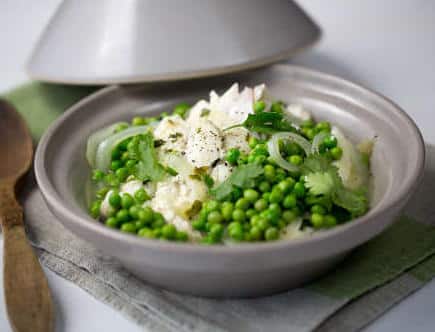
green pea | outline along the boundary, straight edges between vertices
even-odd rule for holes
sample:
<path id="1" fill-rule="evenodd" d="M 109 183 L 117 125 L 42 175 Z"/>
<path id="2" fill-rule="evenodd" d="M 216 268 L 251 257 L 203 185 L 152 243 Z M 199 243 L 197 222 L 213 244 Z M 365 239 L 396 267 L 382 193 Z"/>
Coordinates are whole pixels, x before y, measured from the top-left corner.
<path id="1" fill-rule="evenodd" d="M 128 161 L 130 157 L 129 158 L 129 153 L 126 151 L 122 153 L 121 157 L 121 161 L 126 162 Z"/>
<path id="2" fill-rule="evenodd" d="M 265 218 L 261 217 L 258 221 L 256 226 L 261 230 L 263 231 L 267 229 L 269 227 L 269 223 Z"/>
<path id="3" fill-rule="evenodd" d="M 276 174 L 275 167 L 269 164 L 264 166 L 264 175 L 267 180 L 272 182 L 273 180 L 274 182 Z"/>
<path id="4" fill-rule="evenodd" d="M 234 165 L 236 164 L 238 159 L 240 156 L 240 150 L 236 148 L 232 148 L 228 150 L 226 154 L 225 159 L 227 161 L 231 164 Z"/>
<path id="5" fill-rule="evenodd" d="M 122 161 L 118 160 L 113 160 L 111 163 L 110 167 L 112 171 L 115 171 L 123 166 L 123 165 Z"/>
<path id="6" fill-rule="evenodd" d="M 287 210 L 282 213 L 282 219 L 287 223 L 289 223 L 293 221 L 297 218 L 297 215 L 293 212 L 295 211 L 289 210 Z"/>
<path id="7" fill-rule="evenodd" d="M 118 221 L 118 223 L 122 223 L 127 222 L 130 218 L 129 212 L 125 209 L 121 209 L 116 213 L 116 217 Z"/>
<path id="8" fill-rule="evenodd" d="M 177 232 L 177 231 L 174 225 L 172 224 L 165 224 L 161 229 L 162 237 L 168 240 L 170 240 L 175 239 Z"/>
<path id="9" fill-rule="evenodd" d="M 214 200 L 209 200 L 205 205 L 205 211 L 209 212 L 214 211 L 215 211 L 219 210 L 220 206 L 220 203 L 218 201 Z"/>
<path id="10" fill-rule="evenodd" d="M 133 118 L 131 122 L 133 126 L 139 126 L 144 125 L 144 121 L 145 122 L 143 118 L 138 116 L 137 116 Z"/>
<path id="11" fill-rule="evenodd" d="M 115 129 L 115 131 L 116 133 L 121 131 L 127 128 L 128 128 L 128 124 L 124 123 L 120 123 Z"/>
<path id="12" fill-rule="evenodd" d="M 178 231 L 176 235 L 176 240 L 181 242 L 185 242 L 188 241 L 188 234 L 186 232 L 182 231 Z"/>
<path id="13" fill-rule="evenodd" d="M 252 209 L 248 209 L 245 214 L 246 214 L 246 217 L 250 219 L 252 217 L 257 213 L 256 210 L 251 208 Z"/>
<path id="14" fill-rule="evenodd" d="M 130 194 L 126 193 L 123 193 L 121 197 L 121 206 L 126 209 L 128 209 L 134 204 L 134 200 L 132 196 Z"/>
<path id="15" fill-rule="evenodd" d="M 297 198 L 303 198 L 305 195 L 305 187 L 303 183 L 299 182 L 297 182 L 294 187 L 293 190 L 293 191 Z"/>
<path id="16" fill-rule="evenodd" d="M 326 213 L 326 209 L 322 206 L 317 204 L 311 207 L 311 212 L 314 213 L 320 214 L 323 215 Z"/>
<path id="17" fill-rule="evenodd" d="M 118 220 L 114 217 L 108 217 L 110 218 L 106 219 L 105 224 L 107 226 L 113 228 L 117 228 L 118 226 Z"/>
<path id="18" fill-rule="evenodd" d="M 301 123 L 301 127 L 311 128 L 315 126 L 315 124 L 313 120 L 311 119 L 307 119 L 309 120 L 305 120 Z"/>
<path id="19" fill-rule="evenodd" d="M 308 130 L 307 128 L 304 132 L 305 136 L 310 140 L 312 140 L 314 137 L 316 133 L 314 129 L 310 128 Z"/>
<path id="20" fill-rule="evenodd" d="M 128 159 L 125 163 L 125 166 L 126 168 L 131 170 L 136 164 L 136 161 L 131 159 L 129 161 Z M 128 152 L 127 153 L 128 155 Z"/>
<path id="21" fill-rule="evenodd" d="M 165 221 L 161 219 L 154 219 L 154 220 L 151 225 L 152 228 L 155 229 L 159 229 L 165 225 Z"/>
<path id="22" fill-rule="evenodd" d="M 154 217 L 154 214 L 150 207 L 145 207 L 138 212 L 138 216 L 139 220 L 143 221 L 144 223 L 149 224 L 153 221 Z"/>
<path id="23" fill-rule="evenodd" d="M 324 225 L 327 227 L 332 227 L 336 226 L 337 222 L 337 220 L 335 216 L 331 215 L 328 215 L 324 216 Z"/>
<path id="24" fill-rule="evenodd" d="M 160 238 L 161 236 L 161 228 L 153 228 L 152 232 L 153 238 Z"/>
<path id="25" fill-rule="evenodd" d="M 120 183 L 120 181 L 119 181 L 114 173 L 109 173 L 105 175 L 105 179 L 104 179 L 107 184 L 112 187 L 118 187 Z"/>
<path id="26" fill-rule="evenodd" d="M 278 211 L 269 209 L 264 211 L 263 211 L 261 215 L 270 223 L 274 225 L 277 224 L 280 217 L 280 213 Z"/>
<path id="27" fill-rule="evenodd" d="M 302 157 L 299 155 L 291 155 L 288 159 L 289 162 L 295 165 L 301 165 L 303 161 Z"/>
<path id="28" fill-rule="evenodd" d="M 134 205 L 129 208 L 129 215 L 134 219 L 138 219 L 139 217 L 139 212 L 142 210 L 140 206 L 136 206 Z"/>
<path id="29" fill-rule="evenodd" d="M 281 168 L 278 168 L 276 171 L 276 173 L 275 182 L 279 182 L 285 180 L 287 178 L 287 174 L 285 170 Z"/>
<path id="30" fill-rule="evenodd" d="M 245 213 L 242 209 L 238 209 L 236 208 L 233 212 L 232 216 L 233 220 L 241 222 L 245 220 Z"/>
<path id="31" fill-rule="evenodd" d="M 327 136 L 323 141 L 323 143 L 325 147 L 330 149 L 336 147 L 337 145 L 337 140 L 335 136 L 329 135 L 331 136 Z"/>
<path id="32" fill-rule="evenodd" d="M 142 188 L 135 192 L 134 197 L 139 203 L 142 203 L 150 199 L 150 197 L 146 191 Z"/>
<path id="33" fill-rule="evenodd" d="M 253 215 L 250 219 L 250 222 L 251 226 L 255 226 L 259 223 L 258 222 L 261 218 L 262 217 L 258 214 Z"/>
<path id="34" fill-rule="evenodd" d="M 241 198 L 236 201 L 235 208 L 238 209 L 244 210 L 248 209 L 249 205 L 250 205 L 250 201 L 249 201 L 245 198 Z"/>
<path id="35" fill-rule="evenodd" d="M 324 223 L 324 219 L 323 215 L 317 213 L 313 213 L 311 216 L 311 223 L 313 224 L 314 228 L 319 228 L 323 227 Z"/>
<path id="36" fill-rule="evenodd" d="M 277 187 L 284 193 L 282 194 L 287 194 L 291 189 L 292 191 L 293 185 L 294 187 L 295 181 L 291 178 L 287 178 L 287 179 L 280 181 L 277 185 Z"/>
<path id="37" fill-rule="evenodd" d="M 281 189 L 278 187 L 274 187 L 274 188 L 271 193 L 269 200 L 272 203 L 278 203 L 282 201 L 284 197 L 283 198 L 283 193 Z"/>
<path id="38" fill-rule="evenodd" d="M 187 103 L 181 103 L 177 105 L 176 105 L 173 110 L 173 114 L 179 115 L 180 117 L 184 118 L 187 112 L 190 108 L 191 106 Z"/>
<path id="39" fill-rule="evenodd" d="M 258 188 L 262 193 L 270 191 L 271 187 L 269 183 L 270 182 L 264 181 L 262 181 L 258 186 Z"/>
<path id="40" fill-rule="evenodd" d="M 162 226 L 165 222 L 165 219 L 163 215 L 159 212 L 153 211 L 153 220 L 156 221 L 158 221 Z"/>
<path id="41" fill-rule="evenodd" d="M 280 205 L 277 203 L 271 203 L 269 206 L 269 210 L 274 211 L 272 212 L 279 214 L 280 216 L 282 211 Z"/>
<path id="42" fill-rule="evenodd" d="M 284 208 L 289 209 L 295 207 L 297 204 L 297 199 L 295 195 L 296 194 L 289 194 L 284 198 L 283 205 Z"/>
<path id="43" fill-rule="evenodd" d="M 279 235 L 278 229 L 275 227 L 269 227 L 265 232 L 265 237 L 266 241 L 273 241 L 278 239 Z"/>
<path id="44" fill-rule="evenodd" d="M 257 156 L 253 154 L 250 154 L 248 157 L 247 162 L 250 163 L 254 163 L 256 159 Z"/>
<path id="45" fill-rule="evenodd" d="M 241 154 L 237 161 L 238 166 L 239 165 L 245 164 L 247 163 L 247 159 L 248 159 L 247 155 Z"/>
<path id="46" fill-rule="evenodd" d="M 260 240 L 262 236 L 262 232 L 260 228 L 255 226 L 253 228 L 252 226 L 249 232 L 250 235 L 252 240 L 255 241 L 256 241 Z"/>
<path id="47" fill-rule="evenodd" d="M 111 207 L 116 208 L 120 207 L 121 203 L 121 196 L 116 192 L 112 192 L 110 196 L 109 195 L 109 200 L 108 200 Z"/>
<path id="48" fill-rule="evenodd" d="M 271 106 L 271 112 L 282 113 L 283 111 L 283 103 L 279 101 L 275 102 L 273 102 Z"/>
<path id="49" fill-rule="evenodd" d="M 92 176 L 92 180 L 97 181 L 102 181 L 104 179 L 105 173 L 100 170 L 96 169 L 95 171 L 94 169 Z"/>
<path id="50" fill-rule="evenodd" d="M 262 211 L 266 209 L 268 205 L 268 203 L 264 198 L 260 198 L 262 199 L 257 200 L 254 205 L 254 208 L 258 211 Z"/>
<path id="51" fill-rule="evenodd" d="M 221 239 L 224 231 L 224 227 L 220 224 L 213 224 L 210 229 L 209 235 L 217 242 L 219 242 Z"/>
<path id="52" fill-rule="evenodd" d="M 141 237 L 149 238 L 153 238 L 154 236 L 154 235 L 151 229 L 144 227 L 140 229 L 139 228 L 138 235 Z"/>
<path id="53" fill-rule="evenodd" d="M 236 241 L 240 241 L 243 240 L 244 236 L 242 227 L 241 226 L 239 227 L 232 227 L 231 230 L 230 228 L 228 233 L 231 238 Z"/>
<path id="54" fill-rule="evenodd" d="M 231 220 L 234 207 L 233 203 L 229 202 L 223 202 L 221 206 L 221 213 L 224 219 L 224 220 L 228 221 Z"/>
<path id="55" fill-rule="evenodd" d="M 278 228 L 281 229 L 282 229 L 287 226 L 287 222 L 286 222 L 282 219 L 280 220 L 279 220 L 278 224 Z"/>
<path id="56" fill-rule="evenodd" d="M 262 155 L 259 155 L 255 157 L 253 162 L 256 164 L 262 164 L 267 160 L 266 156 Z"/>
<path id="57" fill-rule="evenodd" d="M 328 131 L 328 133 L 331 129 L 330 123 L 325 121 L 324 122 L 320 122 L 316 124 L 315 129 L 319 132 L 324 131 Z"/>
<path id="58" fill-rule="evenodd" d="M 263 101 L 256 101 L 253 106 L 253 109 L 255 113 L 257 113 L 261 112 L 265 109 L 266 105 L 267 104 Z"/>
<path id="59" fill-rule="evenodd" d="M 212 224 L 221 223 L 223 220 L 223 218 L 222 214 L 218 211 L 211 211 L 208 216 L 207 219 L 208 222 Z"/>
<path id="60" fill-rule="evenodd" d="M 140 220 L 135 220 L 134 222 L 136 229 L 140 229 L 146 226 L 145 222 L 144 222 Z"/>
<path id="61" fill-rule="evenodd" d="M 120 182 L 122 182 L 126 179 L 129 174 L 128 169 L 124 167 L 120 167 L 122 168 L 118 168 L 115 172 L 115 176 L 116 175 Z"/>
<path id="62" fill-rule="evenodd" d="M 343 151 L 341 147 L 337 146 L 335 147 L 331 149 L 330 148 L 330 153 L 333 159 L 338 160 L 342 157 Z"/>
<path id="63" fill-rule="evenodd" d="M 248 141 L 248 144 L 251 149 L 254 149 L 258 143 L 259 143 L 257 138 L 252 136 L 251 136 Z"/>
<path id="64" fill-rule="evenodd" d="M 254 202 L 258 199 L 259 195 L 257 191 L 253 189 L 246 189 L 244 192 L 244 198 L 249 202 Z"/>
<path id="65" fill-rule="evenodd" d="M 227 229 L 228 227 L 228 231 L 229 230 L 233 228 L 242 228 L 242 227 L 241 223 L 237 221 L 232 221 L 234 222 L 229 223 Z"/>
<path id="66" fill-rule="evenodd" d="M 136 228 L 134 223 L 130 222 L 125 222 L 127 223 L 122 224 L 120 229 L 121 229 L 122 232 L 132 233 L 136 233 Z"/>
<path id="67" fill-rule="evenodd" d="M 193 229 L 200 231 L 201 231 L 205 230 L 206 222 L 204 219 L 200 218 L 198 218 L 192 222 L 192 225 Z"/>
<path id="68" fill-rule="evenodd" d="M 270 197 L 271 193 L 269 192 L 265 192 L 264 194 L 263 192 L 262 198 L 266 200 L 268 202 L 270 201 Z"/>

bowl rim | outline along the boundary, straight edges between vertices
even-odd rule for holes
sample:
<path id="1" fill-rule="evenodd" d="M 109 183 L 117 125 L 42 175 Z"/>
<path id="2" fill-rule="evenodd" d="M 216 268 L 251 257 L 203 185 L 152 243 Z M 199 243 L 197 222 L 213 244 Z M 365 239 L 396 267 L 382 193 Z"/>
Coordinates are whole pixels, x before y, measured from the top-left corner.
<path id="1" fill-rule="evenodd" d="M 370 89 L 337 76 L 299 66 L 284 64 L 278 64 L 270 67 L 286 71 L 296 72 L 317 77 L 321 79 L 331 81 L 341 86 L 346 86 L 360 93 L 368 94 L 387 105 L 394 111 L 394 115 L 406 123 L 413 134 L 418 149 L 414 167 L 408 172 L 408 176 L 393 200 L 385 202 L 382 207 L 375 207 L 366 214 L 338 227 L 316 233 L 312 236 L 304 238 L 271 242 L 236 243 L 230 246 L 207 246 L 191 243 L 181 243 L 140 238 L 135 235 L 128 234 L 109 228 L 89 217 L 85 218 L 78 215 L 66 206 L 57 193 L 44 166 L 46 151 L 52 137 L 59 127 L 84 105 L 91 101 L 102 97 L 119 89 L 120 85 L 112 85 L 103 88 L 82 99 L 70 107 L 58 118 L 54 121 L 46 131 L 38 144 L 35 155 L 34 167 L 36 180 L 48 207 L 57 214 L 61 215 L 65 219 L 107 240 L 124 243 L 145 249 L 163 250 L 168 252 L 185 253 L 192 253 L 217 254 L 225 255 L 273 251 L 283 249 L 290 249 L 302 246 L 311 246 L 321 242 L 331 240 L 340 235 L 344 235 L 359 226 L 378 217 L 385 211 L 407 199 L 416 188 L 423 176 L 425 157 L 424 141 L 421 133 L 413 120 L 402 108 L 386 97 Z M 376 232 L 371 232 L 369 239 L 373 237 L 385 228 L 384 227 Z M 359 245 L 368 239 L 356 240 L 355 246 Z"/>

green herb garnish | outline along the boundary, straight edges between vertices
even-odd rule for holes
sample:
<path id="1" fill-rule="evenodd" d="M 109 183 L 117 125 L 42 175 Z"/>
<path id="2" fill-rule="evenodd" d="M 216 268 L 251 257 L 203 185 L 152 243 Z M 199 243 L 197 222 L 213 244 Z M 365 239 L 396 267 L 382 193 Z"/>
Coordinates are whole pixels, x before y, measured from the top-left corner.
<path id="1" fill-rule="evenodd" d="M 264 173 L 263 167 L 257 164 L 246 164 L 238 167 L 234 169 L 231 175 L 223 182 L 217 186 L 211 189 L 211 195 L 215 197 L 217 200 L 221 200 L 229 196 L 233 190 L 234 186 L 244 189 L 253 187 L 255 184 L 255 179 L 259 176 Z"/>
<path id="2" fill-rule="evenodd" d="M 239 127 L 243 127 L 251 131 L 262 133 L 271 134 L 277 132 L 284 131 L 297 132 L 296 128 L 289 122 L 285 119 L 282 113 L 274 112 L 257 112 L 259 113 L 249 114 L 247 118 L 243 123 L 226 128 L 224 130 L 228 130 Z"/>
<path id="3" fill-rule="evenodd" d="M 166 171 L 164 167 L 159 163 L 157 158 L 154 146 L 154 141 L 153 137 L 151 133 L 146 133 L 136 146 L 135 154 L 138 158 L 138 162 L 134 168 L 134 174 L 139 180 L 146 181 L 148 180 L 153 181 L 159 181 L 163 179 L 166 175 Z"/>
<path id="4" fill-rule="evenodd" d="M 365 213 L 368 209 L 367 188 L 361 188 L 358 190 L 352 190 L 345 188 L 339 175 L 337 167 L 331 164 L 328 159 L 318 154 L 307 156 L 302 167 L 302 171 L 305 176 L 305 186 L 308 188 L 311 195 L 324 197 L 325 199 L 329 199 L 336 205 L 341 207 L 350 212 L 353 217 L 359 216 Z"/>

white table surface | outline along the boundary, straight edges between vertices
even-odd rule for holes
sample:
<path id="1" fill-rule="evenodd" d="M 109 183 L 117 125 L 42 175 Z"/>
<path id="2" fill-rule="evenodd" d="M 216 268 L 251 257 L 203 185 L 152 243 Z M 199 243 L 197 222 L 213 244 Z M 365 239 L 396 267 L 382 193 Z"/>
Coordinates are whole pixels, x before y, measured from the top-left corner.
<path id="1" fill-rule="evenodd" d="M 324 33 L 321 43 L 313 50 L 296 58 L 294 62 L 342 76 L 370 87 L 388 96 L 404 108 L 414 119 L 420 127 L 427 142 L 435 144 L 435 1 L 427 0 L 353 0 L 306 0 L 302 2 L 306 10 L 322 25 Z M 24 70 L 24 64 L 38 35 L 61 0 L 0 0 L 0 92 L 9 89 L 27 80 Z M 141 331 L 138 327 L 107 306 L 97 301 L 77 286 L 64 280 L 46 269 L 46 273 L 52 290 L 57 311 L 57 331 Z M 366 331 L 435 331 L 435 280 L 422 289 L 409 297 L 366 328 Z M 0 300 L 0 331 L 11 331 L 7 321 L 4 303 Z M 3 297 L 3 291 L 0 287 L 0 296 Z"/>

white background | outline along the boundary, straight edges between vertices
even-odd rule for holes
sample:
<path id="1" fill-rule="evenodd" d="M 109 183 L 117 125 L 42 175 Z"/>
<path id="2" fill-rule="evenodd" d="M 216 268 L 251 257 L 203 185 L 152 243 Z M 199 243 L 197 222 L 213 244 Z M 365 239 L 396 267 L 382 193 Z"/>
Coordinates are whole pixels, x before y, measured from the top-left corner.
<path id="1" fill-rule="evenodd" d="M 306 0 L 301 2 L 304 7 L 323 28 L 324 34 L 322 41 L 314 49 L 297 57 L 294 62 L 342 76 L 370 87 L 393 99 L 411 115 L 420 127 L 427 142 L 435 144 L 435 1 L 427 0 L 353 0 Z M 27 79 L 24 69 L 24 64 L 38 35 L 61 0 L 0 0 L 0 92 L 11 88 Z M 107 306 L 97 301 L 81 289 L 46 270 L 56 307 L 57 331 L 141 331 L 138 327 Z M 435 331 L 435 280 L 405 300 L 368 327 L 366 331 Z M 0 300 L 0 331 L 9 332 L 10 328 L 7 321 L 4 304 Z M 1 297 L 4 290 L 0 290 Z"/>

